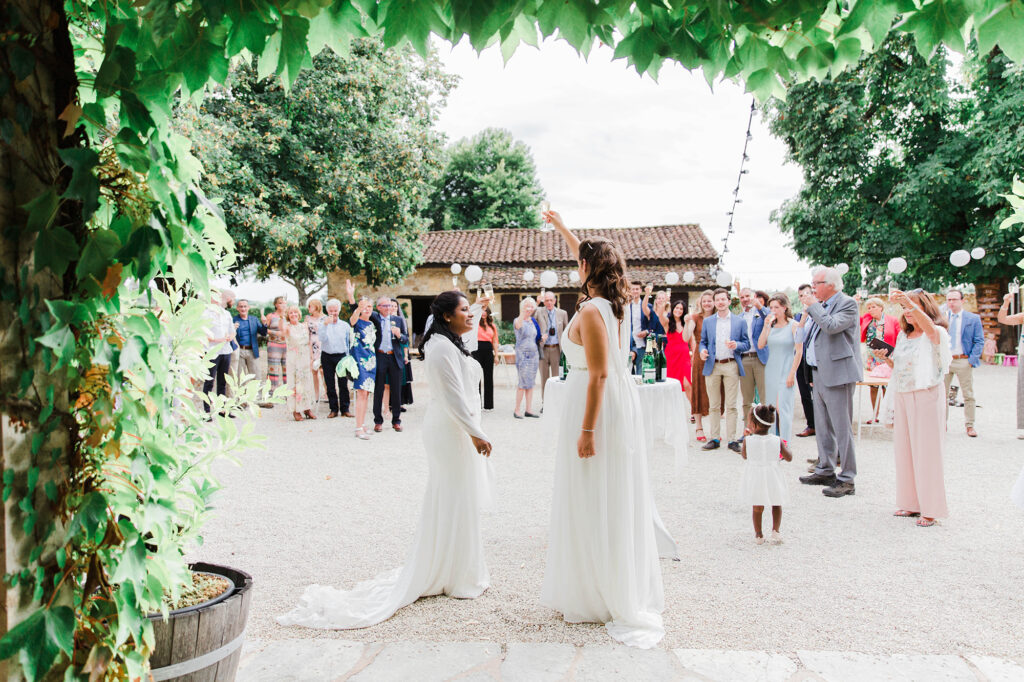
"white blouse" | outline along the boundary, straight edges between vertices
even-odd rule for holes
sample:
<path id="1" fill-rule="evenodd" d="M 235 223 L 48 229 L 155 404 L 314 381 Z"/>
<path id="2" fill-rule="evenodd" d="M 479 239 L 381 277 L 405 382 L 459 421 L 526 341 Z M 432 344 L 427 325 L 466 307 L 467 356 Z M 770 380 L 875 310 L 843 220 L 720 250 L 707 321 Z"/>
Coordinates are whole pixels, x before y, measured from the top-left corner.
<path id="1" fill-rule="evenodd" d="M 899 334 L 892 356 L 894 364 L 889 386 L 899 393 L 928 389 L 943 382 L 952 359 L 949 334 L 945 328 L 937 327 L 939 339 L 937 344 L 933 344 L 925 333 L 915 338 L 909 338 L 902 330 Z"/>

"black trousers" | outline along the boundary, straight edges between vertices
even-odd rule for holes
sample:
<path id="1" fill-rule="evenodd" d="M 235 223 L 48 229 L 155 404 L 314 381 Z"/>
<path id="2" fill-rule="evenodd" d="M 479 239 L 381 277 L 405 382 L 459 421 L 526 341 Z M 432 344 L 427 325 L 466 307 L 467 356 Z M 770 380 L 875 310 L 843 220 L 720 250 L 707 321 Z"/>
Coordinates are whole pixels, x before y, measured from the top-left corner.
<path id="1" fill-rule="evenodd" d="M 491 343 L 481 341 L 477 350 L 472 353 L 473 357 L 478 361 L 482 368 L 483 372 L 483 409 L 493 409 L 493 380 L 494 358 L 494 349 Z"/>
<path id="2" fill-rule="evenodd" d="M 226 395 L 226 377 L 230 369 L 232 355 L 228 354 L 217 355 L 210 369 L 210 374 L 208 379 L 204 382 L 203 389 L 204 394 L 209 394 L 216 383 L 216 395 Z M 210 402 L 205 402 L 204 407 L 208 414 L 211 410 Z"/>
<path id="3" fill-rule="evenodd" d="M 347 413 L 350 409 L 350 399 L 347 376 L 337 376 L 337 365 L 346 357 L 346 353 L 331 353 L 321 352 L 321 362 L 330 411 L 334 412 Z"/>
<path id="4" fill-rule="evenodd" d="M 381 352 L 376 352 L 376 370 L 374 392 L 374 405 L 373 409 L 375 425 L 383 424 L 383 415 L 382 411 L 384 386 L 390 386 L 389 400 L 393 424 L 401 424 L 401 398 L 402 372 L 395 355 Z"/>
<path id="5" fill-rule="evenodd" d="M 813 403 L 812 388 L 808 379 L 811 373 L 809 368 L 802 357 L 796 376 L 801 401 L 808 427 L 814 430 L 815 426 Z"/>

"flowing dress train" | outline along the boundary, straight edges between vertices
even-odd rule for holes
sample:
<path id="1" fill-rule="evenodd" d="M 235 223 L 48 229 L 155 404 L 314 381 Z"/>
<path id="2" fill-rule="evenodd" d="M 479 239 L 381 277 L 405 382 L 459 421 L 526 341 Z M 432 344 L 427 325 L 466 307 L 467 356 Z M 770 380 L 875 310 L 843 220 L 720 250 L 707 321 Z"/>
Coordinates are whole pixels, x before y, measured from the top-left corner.
<path id="1" fill-rule="evenodd" d="M 556 441 L 556 466 L 549 545 L 541 599 L 544 604 L 561 612 L 567 622 L 602 622 L 613 639 L 640 648 L 652 648 L 665 636 L 661 614 L 665 605 L 658 545 L 673 543 L 657 515 L 648 478 L 643 422 L 637 390 L 629 375 L 627 356 L 629 346 L 628 329 L 616 321 L 609 301 L 599 298 L 586 302 L 600 310 L 608 332 L 609 356 L 604 398 L 595 429 L 596 456 L 579 459 L 576 447 L 585 410 L 588 373 L 584 348 L 569 339 L 570 322 L 560 341 L 570 367 Z"/>
<path id="2" fill-rule="evenodd" d="M 490 461 L 475 451 L 469 435 L 488 440 L 480 426 L 479 400 L 476 391 L 481 371 L 477 361 L 464 355 L 446 338 L 434 335 L 425 346 L 425 368 L 433 399 L 428 403 L 423 426 L 423 441 L 429 467 L 427 487 L 413 544 L 402 566 L 360 583 L 348 591 L 317 585 L 307 587 L 295 609 L 277 618 L 280 624 L 330 629 L 353 629 L 371 626 L 387 619 L 398 610 L 424 596 L 443 594 L 458 598 L 476 598 L 490 586 L 480 535 L 480 508 L 489 504 L 491 481 Z"/>

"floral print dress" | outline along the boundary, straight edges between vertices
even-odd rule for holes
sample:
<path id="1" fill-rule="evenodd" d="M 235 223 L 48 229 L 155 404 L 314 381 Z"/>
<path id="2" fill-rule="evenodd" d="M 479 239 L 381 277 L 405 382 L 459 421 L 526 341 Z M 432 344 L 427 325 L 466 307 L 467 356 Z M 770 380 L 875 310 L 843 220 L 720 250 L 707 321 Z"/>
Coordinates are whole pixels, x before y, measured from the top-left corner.
<path id="1" fill-rule="evenodd" d="M 369 321 L 360 319 L 356 321 L 354 328 L 354 341 L 351 352 L 356 362 L 359 371 L 359 375 L 354 384 L 354 390 L 374 391 L 376 368 L 376 355 L 375 351 L 376 333 L 374 325 Z"/>

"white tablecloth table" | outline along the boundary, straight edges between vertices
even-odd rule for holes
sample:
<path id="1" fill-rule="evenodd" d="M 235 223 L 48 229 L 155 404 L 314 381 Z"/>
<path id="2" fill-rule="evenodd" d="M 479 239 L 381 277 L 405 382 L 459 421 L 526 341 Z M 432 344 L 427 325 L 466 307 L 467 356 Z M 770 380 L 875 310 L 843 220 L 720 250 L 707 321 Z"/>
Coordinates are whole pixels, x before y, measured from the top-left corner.
<path id="1" fill-rule="evenodd" d="M 664 382 L 637 385 L 644 421 L 644 429 L 648 452 L 652 452 L 654 440 L 661 440 L 673 449 L 676 470 L 681 471 L 687 460 L 687 444 L 689 436 L 689 427 L 690 410 L 679 380 L 666 378 Z M 565 383 L 555 377 L 546 380 L 544 397 L 545 403 L 544 416 L 545 420 L 552 420 L 560 417 Z"/>

